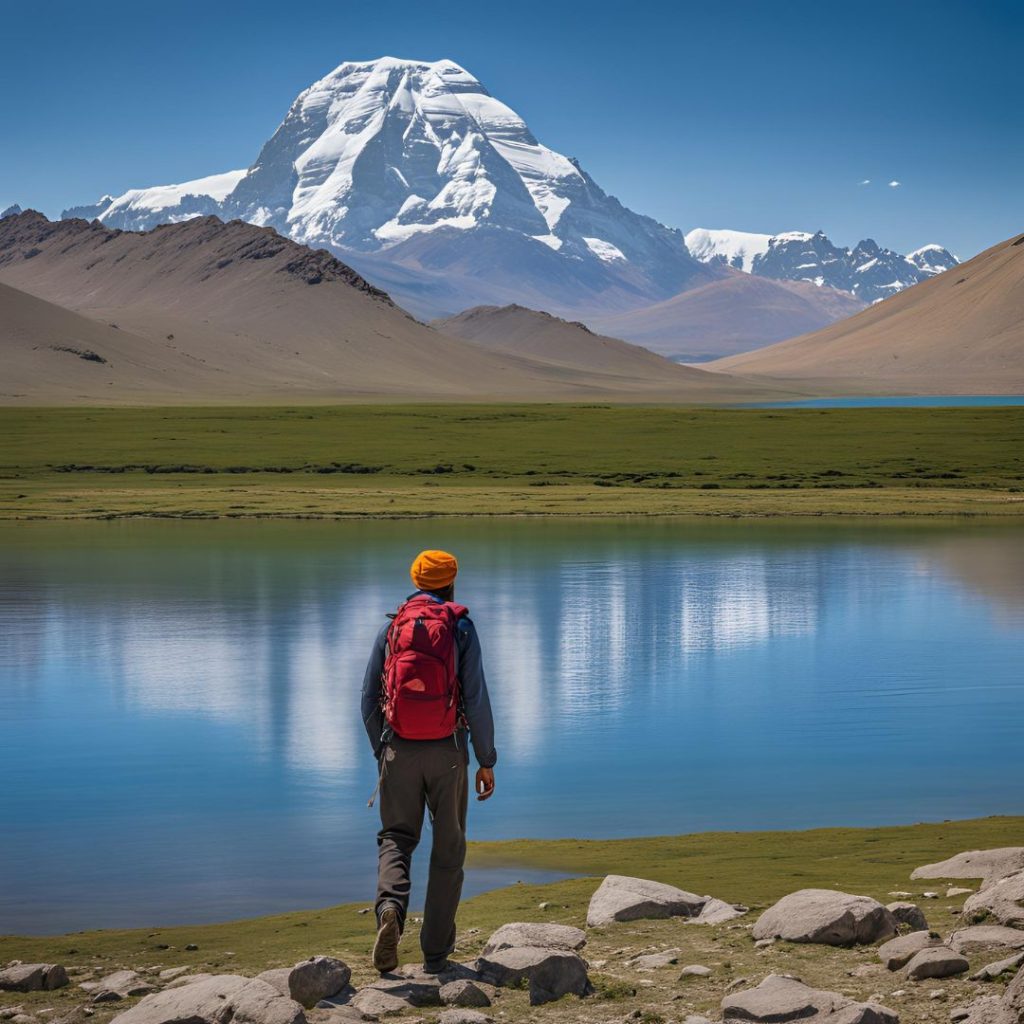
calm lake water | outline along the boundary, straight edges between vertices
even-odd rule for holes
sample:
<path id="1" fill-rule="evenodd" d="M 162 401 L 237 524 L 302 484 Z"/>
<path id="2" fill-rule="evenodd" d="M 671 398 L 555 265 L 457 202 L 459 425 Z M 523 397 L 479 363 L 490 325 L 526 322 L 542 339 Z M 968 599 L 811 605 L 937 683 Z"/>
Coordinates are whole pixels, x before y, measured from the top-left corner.
<path id="1" fill-rule="evenodd" d="M 843 396 L 751 404 L 746 407 L 759 408 L 868 408 L 891 407 L 998 407 L 1024 405 L 1024 396 L 987 396 L 965 395 L 941 396 Z"/>
<path id="2" fill-rule="evenodd" d="M 481 633 L 499 736 L 498 792 L 491 802 L 470 808 L 474 837 L 599 836 L 898 822 L 1024 812 L 1024 530 L 1010 527 L 759 522 L 445 520 L 406 522 L 20 524 L 0 528 L 0 933 L 212 920 L 372 897 L 376 812 L 366 808 L 375 773 L 357 710 L 364 661 L 381 618 L 408 592 L 407 562 L 423 546 L 451 547 L 463 561 L 459 599 L 469 605 Z M 473 891 L 530 876 L 514 870 L 472 876 Z"/>

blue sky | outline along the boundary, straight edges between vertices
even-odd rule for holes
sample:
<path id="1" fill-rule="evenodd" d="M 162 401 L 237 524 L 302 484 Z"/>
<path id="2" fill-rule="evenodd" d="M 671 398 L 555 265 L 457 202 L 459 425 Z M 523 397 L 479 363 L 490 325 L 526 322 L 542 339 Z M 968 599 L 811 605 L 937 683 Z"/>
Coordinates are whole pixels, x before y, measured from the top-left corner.
<path id="1" fill-rule="evenodd" d="M 139 186 L 179 181 L 250 164 L 299 91 L 344 60 L 392 56 L 457 60 L 524 117 L 539 140 L 580 161 L 602 187 L 632 208 L 684 230 L 696 226 L 768 231 L 823 228 L 837 242 L 850 244 L 867 235 L 902 252 L 938 240 L 965 258 L 1024 228 L 1021 44 L 1024 40 L 1024 5 L 999 2 L 706 2 L 436 2 L 358 3 L 322 0 L 265 3 L 27 2 L 8 0 L 3 9 L 4 59 L 0 64 L 0 207 L 15 201 L 57 216 L 63 207 Z"/>

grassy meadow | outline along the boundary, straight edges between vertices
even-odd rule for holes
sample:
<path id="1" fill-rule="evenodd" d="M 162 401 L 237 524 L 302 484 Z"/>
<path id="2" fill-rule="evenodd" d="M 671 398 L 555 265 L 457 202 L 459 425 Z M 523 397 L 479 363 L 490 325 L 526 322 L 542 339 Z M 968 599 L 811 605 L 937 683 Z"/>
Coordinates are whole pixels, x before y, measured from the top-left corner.
<path id="1" fill-rule="evenodd" d="M 0 409 L 0 518 L 75 518 L 131 516 L 387 516 L 481 514 L 696 514 L 700 515 L 935 514 L 1020 515 L 1024 509 L 1024 408 L 766 409 L 579 405 L 419 406 L 348 405 L 327 407 L 135 408 Z"/>

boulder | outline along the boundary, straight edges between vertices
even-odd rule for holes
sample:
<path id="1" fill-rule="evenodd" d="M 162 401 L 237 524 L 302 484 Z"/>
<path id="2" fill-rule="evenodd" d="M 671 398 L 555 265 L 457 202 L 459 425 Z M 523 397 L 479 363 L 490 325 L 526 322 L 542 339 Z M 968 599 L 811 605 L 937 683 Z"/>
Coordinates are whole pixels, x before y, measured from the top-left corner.
<path id="1" fill-rule="evenodd" d="M 919 952 L 923 949 L 943 945 L 941 938 L 936 934 L 925 930 L 921 930 L 896 937 L 883 944 L 878 950 L 878 957 L 888 970 L 894 971 L 903 967 Z"/>
<path id="2" fill-rule="evenodd" d="M 271 985 L 282 994 L 291 998 L 288 980 L 291 968 L 276 968 L 264 971 L 257 975 L 257 979 L 265 982 Z"/>
<path id="3" fill-rule="evenodd" d="M 291 998 L 306 1008 L 311 1008 L 323 999 L 328 999 L 340 992 L 348 985 L 352 971 L 346 963 L 336 958 L 325 956 L 316 956 L 295 965 L 288 974 L 288 990 Z"/>
<path id="4" fill-rule="evenodd" d="M 69 980 L 65 969 L 62 965 L 37 963 L 35 964 L 15 964 L 0 971 L 0 990 L 24 992 L 39 991 L 50 991 L 69 985 Z"/>
<path id="5" fill-rule="evenodd" d="M 1024 930 L 1016 929 L 1001 925 L 975 925 L 953 931 L 947 944 L 958 952 L 968 955 L 984 950 L 999 949 L 1024 949 Z"/>
<path id="6" fill-rule="evenodd" d="M 857 1003 L 842 994 L 812 988 L 793 978 L 777 975 L 769 975 L 756 987 L 724 996 L 722 1002 L 723 1022 L 771 1022 L 775 1024 L 803 1020 L 833 1024 L 898 1024 L 898 1015 L 884 1007 L 869 1003 Z"/>
<path id="7" fill-rule="evenodd" d="M 788 941 L 843 946 L 858 943 L 870 943 L 890 938 L 897 933 L 897 920 L 887 908 L 870 897 L 852 895 L 833 890 L 805 889 L 785 896 L 762 914 L 753 927 L 752 935 L 756 939 L 777 937 Z"/>
<path id="8" fill-rule="evenodd" d="M 912 980 L 919 981 L 931 978 L 944 978 L 964 973 L 969 970 L 969 963 L 966 958 L 947 946 L 935 946 L 922 949 L 913 956 L 906 965 L 906 975 Z"/>
<path id="9" fill-rule="evenodd" d="M 911 873 L 911 879 L 981 879 L 984 888 L 1007 876 L 1024 870 L 1024 846 L 962 852 L 944 861 L 919 867 Z"/>
<path id="10" fill-rule="evenodd" d="M 588 927 L 597 927 L 617 921 L 631 921 L 641 919 L 657 919 L 673 917 L 697 917 L 706 902 L 706 898 L 660 882 L 618 875 L 609 875 L 602 882 L 591 898 L 588 911 L 587 922 Z"/>
<path id="11" fill-rule="evenodd" d="M 484 956 L 502 949 L 526 946 L 574 951 L 581 949 L 586 944 L 586 934 L 582 929 L 560 924 L 536 923 L 516 923 L 504 924 L 490 936 L 483 950 Z"/>
<path id="12" fill-rule="evenodd" d="M 519 985 L 524 983 L 528 984 L 530 1005 L 537 1005 L 558 999 L 569 993 L 581 996 L 589 994 L 592 990 L 587 973 L 587 964 L 572 951 L 534 947 L 505 948 L 479 958 L 477 968 L 483 978 L 499 986 Z"/>
<path id="13" fill-rule="evenodd" d="M 714 925 L 721 924 L 742 916 L 748 912 L 748 908 L 744 906 L 731 904 L 713 897 L 705 897 L 706 901 L 696 917 L 689 918 L 685 923 L 690 924 L 699 924 Z"/>
<path id="14" fill-rule="evenodd" d="M 995 996 L 988 996 L 977 1000 L 965 1008 L 956 1010 L 951 1012 L 951 1019 L 966 1024 L 1018 1024 L 1018 1020 L 1006 1006 L 1002 998 Z"/>
<path id="15" fill-rule="evenodd" d="M 306 1024 L 301 1006 L 264 981 L 233 975 L 218 975 L 200 981 L 148 995 L 135 1005 L 113 1019 L 117 1024 L 225 1024 L 229 1021 L 233 1024 Z"/>
<path id="16" fill-rule="evenodd" d="M 971 975 L 971 980 L 980 981 L 992 981 L 1007 972 L 1016 971 L 1024 962 L 1024 952 L 1019 952 L 1011 956 L 984 966 Z"/>
<path id="17" fill-rule="evenodd" d="M 1001 924 L 1013 927 L 1024 928 L 1024 869 L 988 886 L 966 900 L 963 908 L 964 916 L 969 920 L 977 920 L 980 915 L 987 914 Z"/>
<path id="18" fill-rule="evenodd" d="M 638 956 L 629 961 L 629 966 L 640 971 L 647 971 L 669 966 L 678 962 L 678 957 L 681 952 L 678 947 L 660 952 Z"/>
<path id="19" fill-rule="evenodd" d="M 486 992 L 473 982 L 467 979 L 463 979 L 446 983 L 440 987 L 439 992 L 442 1003 L 449 1006 L 464 1007 L 485 1007 L 491 1005 L 491 1001 Z"/>
<path id="20" fill-rule="evenodd" d="M 926 916 L 919 906 L 912 902 L 904 901 L 897 901 L 887 904 L 887 908 L 901 925 L 907 926 L 913 931 L 929 929 Z"/>
<path id="21" fill-rule="evenodd" d="M 1018 972 L 1005 991 L 1003 999 L 1006 1006 L 1012 1013 L 1017 1015 L 1017 1021 L 1024 1020 L 1024 972 Z"/>

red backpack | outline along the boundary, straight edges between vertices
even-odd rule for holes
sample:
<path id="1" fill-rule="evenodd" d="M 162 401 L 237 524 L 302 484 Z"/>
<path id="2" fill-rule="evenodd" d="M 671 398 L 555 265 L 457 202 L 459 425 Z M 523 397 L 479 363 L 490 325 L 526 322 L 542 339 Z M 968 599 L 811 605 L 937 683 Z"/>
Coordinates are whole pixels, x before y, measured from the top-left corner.
<path id="1" fill-rule="evenodd" d="M 383 709 L 388 726 L 401 738 L 413 740 L 441 739 L 452 735 L 457 729 L 459 714 L 459 688 L 456 663 L 457 621 L 468 613 L 467 607 L 450 602 L 439 602 L 426 595 L 416 595 L 400 606 L 388 630 L 386 659 L 382 676 Z"/>

